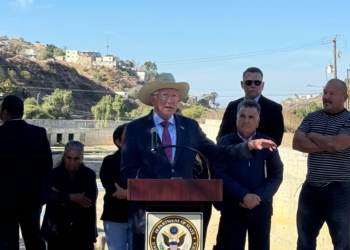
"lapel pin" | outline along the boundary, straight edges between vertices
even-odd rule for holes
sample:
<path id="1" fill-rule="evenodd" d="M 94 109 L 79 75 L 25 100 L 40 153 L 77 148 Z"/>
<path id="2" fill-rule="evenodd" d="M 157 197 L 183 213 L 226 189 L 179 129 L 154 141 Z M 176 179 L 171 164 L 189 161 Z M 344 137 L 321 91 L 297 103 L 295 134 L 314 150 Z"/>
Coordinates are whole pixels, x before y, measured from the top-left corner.
<path id="1" fill-rule="evenodd" d="M 184 127 L 183 126 L 179 126 L 182 127 L 180 128 L 184 130 Z"/>

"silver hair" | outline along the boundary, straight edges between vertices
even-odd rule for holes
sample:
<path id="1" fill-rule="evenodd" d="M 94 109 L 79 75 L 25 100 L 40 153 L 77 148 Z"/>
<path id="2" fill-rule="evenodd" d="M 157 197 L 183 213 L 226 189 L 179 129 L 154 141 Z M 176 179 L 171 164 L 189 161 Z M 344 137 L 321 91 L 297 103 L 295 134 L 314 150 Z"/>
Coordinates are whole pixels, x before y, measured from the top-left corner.
<path id="1" fill-rule="evenodd" d="M 56 167 L 62 164 L 64 155 L 68 152 L 71 151 L 77 151 L 81 155 L 81 159 L 83 159 L 84 153 L 84 146 L 81 142 L 73 140 L 71 140 L 65 145 L 64 152 L 59 156 L 61 157 L 57 157 L 55 162 L 55 158 L 54 160 L 54 167 Z"/>
<path id="2" fill-rule="evenodd" d="M 73 140 L 70 141 L 66 144 L 64 149 L 64 153 L 71 151 L 75 151 L 79 152 L 83 157 L 84 151 L 84 146 L 81 142 Z"/>

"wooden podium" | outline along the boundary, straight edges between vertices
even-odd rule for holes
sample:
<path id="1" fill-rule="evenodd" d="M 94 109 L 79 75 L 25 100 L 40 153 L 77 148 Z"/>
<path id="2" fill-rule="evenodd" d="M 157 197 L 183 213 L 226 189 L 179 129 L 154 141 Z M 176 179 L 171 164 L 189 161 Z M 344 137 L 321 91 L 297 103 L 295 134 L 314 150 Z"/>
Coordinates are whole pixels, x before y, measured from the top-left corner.
<path id="1" fill-rule="evenodd" d="M 175 223 L 169 225 L 162 221 L 155 223 L 156 230 L 148 230 L 146 221 L 146 249 L 169 249 L 176 249 L 169 246 L 173 244 L 180 247 L 183 243 L 191 246 L 189 249 L 204 249 L 201 238 L 202 222 L 201 220 L 199 233 L 193 233 L 195 225 L 191 223 L 191 219 L 181 219 L 182 213 L 193 213 L 191 212 L 203 213 L 205 202 L 223 201 L 223 184 L 222 180 L 192 179 L 128 179 L 127 199 L 130 201 L 141 201 L 145 202 L 145 210 L 149 213 L 166 213 L 174 216 L 166 217 L 167 221 L 172 221 Z M 187 228 L 191 230 L 185 234 L 183 228 Z M 164 229 L 160 227 L 165 223 Z M 162 246 L 159 248 L 159 241 Z M 178 221 L 179 225 L 176 224 Z"/>
<path id="2" fill-rule="evenodd" d="M 205 179 L 128 179 L 127 199 L 133 201 L 160 201 L 164 202 L 171 201 L 190 201 L 194 202 L 209 201 L 222 201 L 223 196 L 222 183 L 222 179 L 213 179 L 209 180 Z"/>

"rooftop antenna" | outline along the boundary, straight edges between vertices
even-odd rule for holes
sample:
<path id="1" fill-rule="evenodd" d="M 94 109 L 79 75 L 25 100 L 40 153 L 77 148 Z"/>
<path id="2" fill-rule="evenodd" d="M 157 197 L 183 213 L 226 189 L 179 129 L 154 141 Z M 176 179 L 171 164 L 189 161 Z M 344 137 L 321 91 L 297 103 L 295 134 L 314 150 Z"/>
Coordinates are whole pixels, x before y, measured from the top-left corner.
<path id="1" fill-rule="evenodd" d="M 107 54 L 105 55 L 108 55 L 108 47 L 109 49 L 108 38 L 107 40 L 107 45 L 106 46 L 107 50 Z"/>

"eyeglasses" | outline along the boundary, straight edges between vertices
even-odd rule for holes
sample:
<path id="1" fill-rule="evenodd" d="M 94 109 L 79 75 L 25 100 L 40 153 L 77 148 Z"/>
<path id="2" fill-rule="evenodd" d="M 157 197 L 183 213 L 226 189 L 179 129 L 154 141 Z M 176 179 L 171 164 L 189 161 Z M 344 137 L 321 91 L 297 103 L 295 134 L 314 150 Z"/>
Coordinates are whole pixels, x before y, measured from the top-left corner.
<path id="1" fill-rule="evenodd" d="M 258 80 L 252 81 L 254 80 L 246 80 L 245 83 L 245 85 L 250 86 L 254 83 L 255 86 L 260 86 L 262 82 L 263 81 Z"/>
<path id="2" fill-rule="evenodd" d="M 169 94 L 163 93 L 165 94 L 151 94 L 154 96 L 159 96 L 160 99 L 164 100 L 168 100 L 170 97 L 170 100 L 175 100 L 175 101 L 179 99 L 179 95 L 173 94 Z"/>

